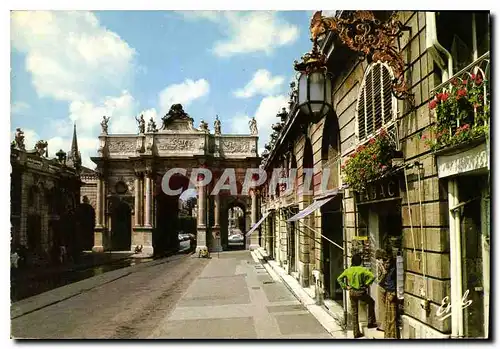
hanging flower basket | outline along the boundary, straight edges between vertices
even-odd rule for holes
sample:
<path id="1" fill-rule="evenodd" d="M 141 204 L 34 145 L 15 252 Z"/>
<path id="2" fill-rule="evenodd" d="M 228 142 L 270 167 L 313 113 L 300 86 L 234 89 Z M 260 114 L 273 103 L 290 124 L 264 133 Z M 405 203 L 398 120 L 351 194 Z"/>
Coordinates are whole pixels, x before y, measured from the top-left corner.
<path id="1" fill-rule="evenodd" d="M 422 135 L 421 139 L 434 151 L 442 148 L 470 142 L 487 136 L 489 129 L 489 122 L 490 114 L 488 88 L 487 83 L 484 79 L 482 73 L 472 74 L 467 74 L 464 79 L 453 78 L 449 86 L 441 92 L 436 94 L 429 104 L 430 110 L 435 110 L 436 118 L 436 123 L 431 128 L 431 136 Z"/>
<path id="2" fill-rule="evenodd" d="M 360 192 L 366 189 L 367 184 L 381 177 L 392 169 L 392 159 L 400 155 L 391 141 L 385 129 L 382 129 L 378 135 L 370 140 L 365 144 L 359 146 L 356 150 L 341 167 L 342 172 L 345 183 L 355 191 Z"/>

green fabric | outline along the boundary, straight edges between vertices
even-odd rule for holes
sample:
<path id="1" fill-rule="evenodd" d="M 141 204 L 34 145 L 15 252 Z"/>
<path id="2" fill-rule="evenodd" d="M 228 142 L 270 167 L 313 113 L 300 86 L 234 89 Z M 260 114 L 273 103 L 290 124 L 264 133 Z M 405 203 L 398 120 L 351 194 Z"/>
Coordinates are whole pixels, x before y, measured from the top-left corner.
<path id="1" fill-rule="evenodd" d="M 362 266 L 351 266 L 344 271 L 338 278 L 337 280 L 342 288 L 345 289 L 349 286 L 354 289 L 359 290 L 369 285 L 373 282 L 375 278 L 372 272 L 366 268 Z M 347 278 L 347 285 L 344 281 L 345 278 Z"/>

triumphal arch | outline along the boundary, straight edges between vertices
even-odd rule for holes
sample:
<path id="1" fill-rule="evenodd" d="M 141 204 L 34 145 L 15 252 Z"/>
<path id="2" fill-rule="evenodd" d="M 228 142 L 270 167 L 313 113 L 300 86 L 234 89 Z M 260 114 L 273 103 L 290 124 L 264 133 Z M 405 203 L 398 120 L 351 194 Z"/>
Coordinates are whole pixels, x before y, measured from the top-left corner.
<path id="1" fill-rule="evenodd" d="M 115 250 L 140 251 L 146 255 L 178 250 L 178 229 L 179 195 L 167 195 L 162 188 L 165 173 L 175 168 L 186 170 L 174 175 L 167 181 L 172 189 L 178 188 L 180 192 L 191 186 L 197 195 L 197 249 L 222 250 L 228 246 L 228 210 L 234 207 L 240 207 L 246 215 L 246 231 L 258 220 L 257 193 L 251 190 L 246 193 L 240 190 L 248 168 L 258 168 L 260 161 L 257 149 L 258 136 L 255 119 L 250 120 L 250 134 L 221 134 L 221 121 L 216 117 L 213 134 L 209 129 L 207 123 L 202 120 L 198 128 L 193 126 L 193 119 L 185 112 L 181 104 L 174 104 L 162 120 L 159 130 L 152 118 L 146 126 L 143 116 L 136 118 L 138 125 L 138 134 L 108 134 L 108 117 L 102 117 L 98 156 L 93 157 L 98 175 L 94 251 Z M 234 169 L 238 192 L 223 190 L 214 196 L 212 189 L 225 169 Z M 200 185 L 196 176 L 194 181 L 191 175 L 194 169 L 206 168 L 212 172 L 212 182 L 207 185 Z M 246 246 L 257 244 L 258 234 L 252 234 Z"/>

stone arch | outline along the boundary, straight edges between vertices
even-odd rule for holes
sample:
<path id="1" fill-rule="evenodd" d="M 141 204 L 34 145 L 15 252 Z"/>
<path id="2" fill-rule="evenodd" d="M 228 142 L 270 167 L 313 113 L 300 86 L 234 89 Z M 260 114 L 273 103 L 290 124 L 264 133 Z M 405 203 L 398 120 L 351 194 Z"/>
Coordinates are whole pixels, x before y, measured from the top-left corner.
<path id="1" fill-rule="evenodd" d="M 245 237 L 247 225 L 249 221 L 249 218 L 247 214 L 247 209 L 248 205 L 240 198 L 231 197 L 227 200 L 222 213 L 221 242 L 229 249 L 245 249 Z M 231 236 L 241 236 L 242 238 L 241 242 L 233 240 L 233 242 L 230 241 Z M 235 215 L 233 219 L 234 226 L 230 226 L 230 213 L 231 209 Z M 242 213 L 241 217 L 237 215 L 238 211 Z"/>
<path id="2" fill-rule="evenodd" d="M 326 116 L 324 120 L 323 127 L 322 137 L 321 158 L 322 170 L 328 169 L 330 171 L 325 188 L 329 190 L 340 186 L 339 174 L 341 157 L 340 144 L 340 134 L 337 116 L 333 113 Z"/>
<path id="3" fill-rule="evenodd" d="M 131 249 L 132 218 L 132 209 L 129 203 L 118 197 L 111 198 L 111 250 L 120 251 L 130 251 Z"/>
<path id="4" fill-rule="evenodd" d="M 78 232 L 81 240 L 81 246 L 82 250 L 91 250 L 93 246 L 94 240 L 95 215 L 95 211 L 90 202 L 87 196 L 84 196 L 82 201 L 79 205 L 77 213 Z"/>

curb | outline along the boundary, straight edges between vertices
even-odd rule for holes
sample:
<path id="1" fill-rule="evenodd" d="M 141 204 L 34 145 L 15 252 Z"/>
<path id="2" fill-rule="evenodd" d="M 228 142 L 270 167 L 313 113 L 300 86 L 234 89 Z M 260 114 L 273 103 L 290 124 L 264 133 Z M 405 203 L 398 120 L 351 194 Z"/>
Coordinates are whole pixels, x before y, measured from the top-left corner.
<path id="1" fill-rule="evenodd" d="M 290 291 L 307 309 L 334 339 L 350 339 L 353 337 L 337 325 L 334 318 L 321 306 L 316 304 L 314 300 L 305 293 L 300 286 L 294 288 L 290 283 L 290 281 L 298 282 L 293 277 L 279 270 L 276 262 L 267 258 L 261 253 L 260 249 L 254 249 L 256 250 L 250 251 L 255 261 L 257 261 L 263 265 L 273 279 L 277 279 L 285 285 Z M 289 280 L 290 277 L 294 280 Z"/>

